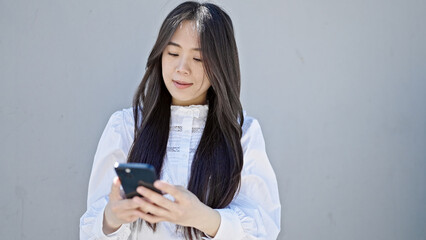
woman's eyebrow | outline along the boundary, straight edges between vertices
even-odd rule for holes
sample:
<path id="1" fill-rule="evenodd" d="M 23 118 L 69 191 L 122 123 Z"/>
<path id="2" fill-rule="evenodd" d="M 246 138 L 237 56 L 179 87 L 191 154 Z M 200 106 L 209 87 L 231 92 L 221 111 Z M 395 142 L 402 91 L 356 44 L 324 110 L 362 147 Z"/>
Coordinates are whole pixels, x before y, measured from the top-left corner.
<path id="1" fill-rule="evenodd" d="M 180 45 L 174 42 L 170 41 L 168 44 L 168 45 L 172 45 L 177 47 L 182 48 Z M 201 48 L 192 48 L 191 50 L 197 51 L 201 51 Z"/>

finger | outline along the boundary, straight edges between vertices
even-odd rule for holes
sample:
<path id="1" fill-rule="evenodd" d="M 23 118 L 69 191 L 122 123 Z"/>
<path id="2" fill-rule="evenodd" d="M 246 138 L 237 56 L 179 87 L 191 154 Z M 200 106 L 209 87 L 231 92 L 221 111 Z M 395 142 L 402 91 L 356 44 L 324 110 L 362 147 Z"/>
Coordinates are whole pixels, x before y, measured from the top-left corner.
<path id="1" fill-rule="evenodd" d="M 139 197 L 135 197 L 132 199 L 123 199 L 118 201 L 112 202 L 111 206 L 111 210 L 117 214 L 127 210 L 138 209 L 139 207 L 139 203 L 133 199 L 137 198 Z"/>
<path id="2" fill-rule="evenodd" d="M 144 213 L 139 210 L 133 209 L 134 210 L 129 210 L 121 212 L 122 213 L 118 216 L 124 223 L 128 223 L 136 221 L 137 219 L 142 217 L 143 215 L 140 214 Z"/>
<path id="3" fill-rule="evenodd" d="M 139 209 L 140 207 L 140 203 L 136 200 L 135 196 L 133 199 L 127 199 L 125 203 L 122 204 L 124 204 L 124 208 L 127 209 Z"/>
<path id="4" fill-rule="evenodd" d="M 169 194 L 175 198 L 177 200 L 181 199 L 182 194 L 182 190 L 173 185 L 166 182 L 164 181 L 158 180 L 154 182 L 154 186 L 158 189 L 164 192 Z"/>
<path id="5" fill-rule="evenodd" d="M 149 213 L 156 216 L 161 217 L 166 217 L 171 214 L 170 213 L 169 211 L 161 207 L 154 204 L 150 203 L 146 201 L 146 198 L 140 198 L 135 200 L 139 203 L 139 209 L 140 209 L 145 213 Z"/>
<path id="6" fill-rule="evenodd" d="M 172 201 L 164 197 L 163 195 L 159 194 L 156 192 L 142 186 L 141 186 L 137 188 L 137 191 L 146 198 L 149 202 L 154 203 L 159 206 L 168 210 L 172 210 L 175 206 L 175 203 Z"/>
<path id="7" fill-rule="evenodd" d="M 126 195 L 123 189 L 121 187 L 120 190 L 120 195 L 122 199 L 126 199 Z"/>
<path id="8" fill-rule="evenodd" d="M 140 218 L 150 223 L 157 223 L 161 221 L 165 221 L 166 220 L 161 217 L 159 217 L 154 215 L 141 212 L 139 214 Z"/>
<path id="9" fill-rule="evenodd" d="M 109 195 L 110 201 L 116 201 L 121 200 L 123 199 L 120 193 L 120 189 L 121 183 L 118 177 L 115 177 L 113 180 L 113 182 L 111 188 L 110 197 Z"/>

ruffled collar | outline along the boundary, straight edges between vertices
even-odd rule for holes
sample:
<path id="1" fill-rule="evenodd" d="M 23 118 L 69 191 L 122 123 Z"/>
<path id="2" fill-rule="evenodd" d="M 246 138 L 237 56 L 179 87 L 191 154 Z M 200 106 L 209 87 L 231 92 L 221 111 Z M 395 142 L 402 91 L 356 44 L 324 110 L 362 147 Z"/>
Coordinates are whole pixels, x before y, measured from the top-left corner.
<path id="1" fill-rule="evenodd" d="M 199 118 L 206 118 L 208 113 L 208 106 L 207 104 L 205 105 L 193 105 L 185 106 L 171 105 L 171 115 L 174 116 L 189 116 Z"/>

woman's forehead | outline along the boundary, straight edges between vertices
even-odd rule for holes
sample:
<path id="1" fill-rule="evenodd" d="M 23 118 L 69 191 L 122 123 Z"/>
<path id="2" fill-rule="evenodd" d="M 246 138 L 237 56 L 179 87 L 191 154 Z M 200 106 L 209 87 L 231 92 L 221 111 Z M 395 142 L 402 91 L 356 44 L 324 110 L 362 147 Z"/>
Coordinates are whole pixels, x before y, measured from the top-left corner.
<path id="1" fill-rule="evenodd" d="M 199 48 L 199 33 L 197 29 L 195 21 L 185 21 L 181 22 L 176 30 L 173 35 L 170 41 L 177 44 L 171 44 L 174 45 L 178 45 L 183 48 Z"/>

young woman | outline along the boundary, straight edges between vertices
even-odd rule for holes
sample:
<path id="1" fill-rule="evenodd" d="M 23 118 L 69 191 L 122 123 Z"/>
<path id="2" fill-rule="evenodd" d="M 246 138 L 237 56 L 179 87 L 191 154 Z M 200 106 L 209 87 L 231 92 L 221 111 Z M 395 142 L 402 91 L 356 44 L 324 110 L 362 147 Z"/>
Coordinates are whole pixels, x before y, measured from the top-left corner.
<path id="1" fill-rule="evenodd" d="M 87 210 L 80 220 L 80 239 L 268 239 L 276 239 L 280 229 L 280 203 L 275 175 L 267 157 L 262 133 L 258 121 L 253 118 L 244 115 L 240 101 L 240 70 L 237 50 L 232 23 L 228 15 L 216 5 L 207 3 L 185 2 L 176 7 L 166 18 L 162 25 L 156 42 L 148 59 L 145 75 L 135 95 L 132 108 L 116 112 L 112 115 L 102 135 L 95 156 L 89 186 Z M 154 166 L 161 179 L 153 185 L 166 195 L 162 195 L 140 186 L 137 191 L 144 197 L 123 198 L 119 181 L 115 174 L 113 166 L 116 161 L 148 163 Z"/>

